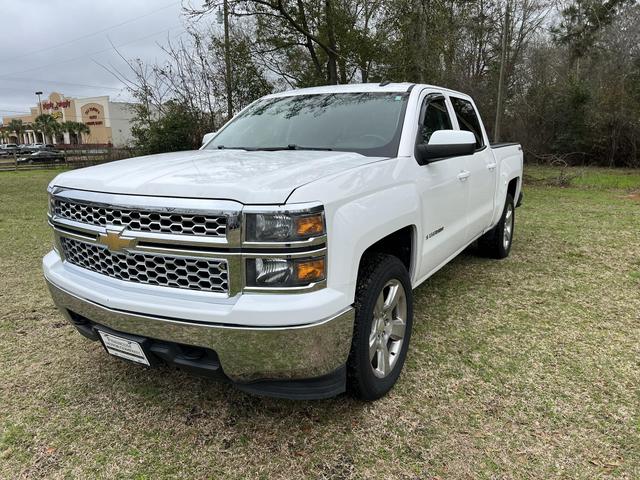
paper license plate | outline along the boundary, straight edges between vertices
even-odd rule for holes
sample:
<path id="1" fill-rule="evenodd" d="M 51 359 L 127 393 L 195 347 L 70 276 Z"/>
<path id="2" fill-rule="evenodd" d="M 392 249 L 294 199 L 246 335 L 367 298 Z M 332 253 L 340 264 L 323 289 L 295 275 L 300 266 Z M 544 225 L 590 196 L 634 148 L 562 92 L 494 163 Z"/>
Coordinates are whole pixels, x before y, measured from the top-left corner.
<path id="1" fill-rule="evenodd" d="M 131 340 L 98 330 L 106 349 L 109 354 L 142 364 L 149 366 L 150 364 L 142 348 L 139 343 Z"/>

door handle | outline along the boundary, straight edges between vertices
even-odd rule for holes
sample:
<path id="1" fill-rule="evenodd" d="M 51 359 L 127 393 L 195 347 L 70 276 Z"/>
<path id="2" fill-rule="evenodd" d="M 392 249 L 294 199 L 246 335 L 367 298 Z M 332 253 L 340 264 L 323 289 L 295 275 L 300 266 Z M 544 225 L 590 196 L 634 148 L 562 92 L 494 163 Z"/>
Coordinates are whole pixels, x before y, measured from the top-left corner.
<path id="1" fill-rule="evenodd" d="M 457 177 L 460 181 L 464 181 L 470 176 L 470 172 L 465 170 L 462 170 L 457 176 Z"/>
<path id="2" fill-rule="evenodd" d="M 486 165 L 486 166 L 488 170 L 494 170 L 496 168 L 497 164 L 494 162 L 492 163 Z"/>

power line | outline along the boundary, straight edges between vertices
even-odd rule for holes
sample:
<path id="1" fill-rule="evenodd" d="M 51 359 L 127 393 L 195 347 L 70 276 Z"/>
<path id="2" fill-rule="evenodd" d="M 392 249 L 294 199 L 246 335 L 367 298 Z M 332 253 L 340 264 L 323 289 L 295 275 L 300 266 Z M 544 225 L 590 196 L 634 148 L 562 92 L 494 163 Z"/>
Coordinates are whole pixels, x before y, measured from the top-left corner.
<path id="1" fill-rule="evenodd" d="M 50 83 L 64 85 L 83 87 L 92 88 L 97 88 L 105 90 L 120 90 L 124 87 L 111 87 L 99 85 L 86 84 L 80 83 L 70 82 L 55 80 L 45 80 L 36 78 L 22 77 L 7 77 L 6 79 L 10 81 L 12 80 L 21 81 L 29 81 L 39 83 Z M 0 89 L 9 90 L 15 90 L 15 88 L 1 87 Z"/>
<path id="2" fill-rule="evenodd" d="M 125 87 L 108 87 L 105 85 L 93 85 L 86 83 L 65 82 L 61 80 L 44 80 L 39 78 L 17 77 L 7 77 L 8 81 L 14 80 L 22 82 L 31 82 L 35 84 L 49 83 L 53 83 L 61 85 L 67 85 L 75 87 L 98 88 L 102 90 L 121 90 Z M 13 91 L 18 90 L 14 87 L 0 87 L 0 90 L 11 90 Z"/>
<path id="3" fill-rule="evenodd" d="M 156 35 L 173 30 L 177 28 L 182 28 L 182 25 L 177 25 L 166 29 L 166 28 L 135 40 L 127 42 L 101 50 L 93 52 L 69 59 L 55 62 L 16 72 L 12 72 L 0 75 L 0 78 L 4 78 L 13 75 L 25 73 L 65 63 L 76 61 L 91 56 L 111 51 L 115 48 L 117 48 L 141 41 Z"/>
<path id="4" fill-rule="evenodd" d="M 74 43 L 79 40 L 85 39 L 124 25 L 152 15 L 158 12 L 174 6 L 181 2 L 174 2 L 160 8 L 139 16 L 126 20 L 122 22 L 82 36 L 74 38 L 58 44 L 53 45 L 12 57 L 0 60 L 2 62 L 6 62 L 22 58 L 26 56 L 39 53 Z"/>

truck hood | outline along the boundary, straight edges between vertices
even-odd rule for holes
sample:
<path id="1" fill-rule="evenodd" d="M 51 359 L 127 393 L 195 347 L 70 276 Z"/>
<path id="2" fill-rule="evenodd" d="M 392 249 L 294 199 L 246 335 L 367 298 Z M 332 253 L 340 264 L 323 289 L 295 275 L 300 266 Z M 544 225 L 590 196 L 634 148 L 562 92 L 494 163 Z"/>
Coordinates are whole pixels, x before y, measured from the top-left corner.
<path id="1" fill-rule="evenodd" d="M 289 150 L 272 152 L 232 150 L 199 150 L 153 155 L 118 161 L 63 173 L 51 183 L 55 186 L 99 192 L 139 195 L 235 200 L 247 204 L 283 204 L 294 189 L 322 177 L 384 159 L 380 157 L 367 157 L 357 153 L 321 151 L 301 151 Z"/>

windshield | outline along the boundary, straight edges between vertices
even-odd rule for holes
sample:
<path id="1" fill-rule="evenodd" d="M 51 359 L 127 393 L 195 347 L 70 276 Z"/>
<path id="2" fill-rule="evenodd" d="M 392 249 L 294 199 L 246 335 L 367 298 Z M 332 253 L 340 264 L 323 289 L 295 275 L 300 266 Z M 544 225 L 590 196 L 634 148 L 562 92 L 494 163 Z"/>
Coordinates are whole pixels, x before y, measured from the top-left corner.
<path id="1" fill-rule="evenodd" d="M 208 144 L 205 149 L 237 148 L 251 150 L 309 149 L 357 152 L 369 156 L 396 156 L 400 137 L 403 115 L 409 93 L 385 92 L 360 92 L 287 96 L 260 100 L 241 113 Z"/>

